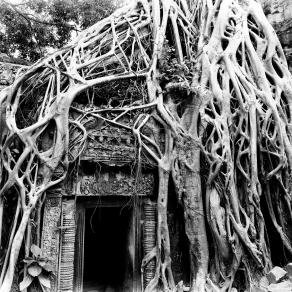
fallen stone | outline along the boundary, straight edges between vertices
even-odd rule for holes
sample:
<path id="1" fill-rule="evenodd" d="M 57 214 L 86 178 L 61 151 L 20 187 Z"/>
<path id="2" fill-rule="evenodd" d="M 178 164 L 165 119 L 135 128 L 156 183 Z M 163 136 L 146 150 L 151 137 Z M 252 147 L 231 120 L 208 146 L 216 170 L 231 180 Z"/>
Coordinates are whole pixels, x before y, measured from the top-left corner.
<path id="1" fill-rule="evenodd" d="M 269 285 L 270 284 L 268 278 L 264 276 L 264 277 L 261 278 L 259 282 L 259 286 L 262 288 L 265 288 L 266 289 Z"/>
<path id="2" fill-rule="evenodd" d="M 285 281 L 280 283 L 274 284 L 272 284 L 268 286 L 268 291 L 271 292 L 291 292 L 292 290 L 292 283 L 289 281 Z"/>
<path id="3" fill-rule="evenodd" d="M 275 266 L 274 268 L 270 270 L 270 271 L 267 275 L 267 279 L 268 279 L 270 284 L 278 283 L 280 281 L 287 275 L 287 272 L 283 269 L 281 267 Z"/>
<path id="4" fill-rule="evenodd" d="M 268 290 L 266 288 L 262 287 L 252 287 L 251 290 L 251 292 L 267 292 Z"/>

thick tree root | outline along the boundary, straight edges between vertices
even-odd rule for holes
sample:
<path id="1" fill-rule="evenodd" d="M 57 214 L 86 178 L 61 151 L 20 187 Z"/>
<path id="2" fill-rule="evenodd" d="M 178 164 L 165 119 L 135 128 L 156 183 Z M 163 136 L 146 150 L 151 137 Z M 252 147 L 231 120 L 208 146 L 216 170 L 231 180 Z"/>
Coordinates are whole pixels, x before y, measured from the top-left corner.
<path id="1" fill-rule="evenodd" d="M 167 0 L 151 1 L 141 0 L 122 9 L 83 32 L 76 41 L 35 64 L 10 87 L 0 93 L 1 114 L 0 119 L 1 163 L 0 202 L 14 190 L 18 193 L 22 213 L 21 222 L 15 227 L 8 244 L 0 240 L 2 247 L 8 250 L 6 263 L 2 266 L 0 292 L 10 290 L 20 249 L 30 215 L 46 190 L 64 181 L 68 170 L 80 156 L 85 146 L 90 128 L 104 129 L 110 127 L 128 132 L 137 144 L 137 170 L 141 168 L 142 154 L 158 168 L 159 182 L 157 201 L 157 236 L 155 248 L 143 258 L 142 268 L 155 258 L 156 268 L 154 277 L 148 284 L 144 291 L 181 291 L 183 285 L 175 283 L 171 268 L 170 242 L 167 219 L 169 177 L 173 180 L 179 201 L 184 207 L 185 228 L 190 248 L 191 276 L 190 291 L 226 291 L 239 284 L 235 282 L 239 269 L 244 271 L 248 280 L 245 288 L 258 281 L 258 274 L 265 274 L 272 265 L 265 220 L 269 217 L 286 250 L 292 254 L 291 172 L 292 162 L 291 130 L 292 102 L 292 81 L 282 49 L 274 31 L 266 19 L 260 6 L 255 0 L 238 1 L 234 0 Z M 7 209 L 0 207 L 0 224 Z"/>

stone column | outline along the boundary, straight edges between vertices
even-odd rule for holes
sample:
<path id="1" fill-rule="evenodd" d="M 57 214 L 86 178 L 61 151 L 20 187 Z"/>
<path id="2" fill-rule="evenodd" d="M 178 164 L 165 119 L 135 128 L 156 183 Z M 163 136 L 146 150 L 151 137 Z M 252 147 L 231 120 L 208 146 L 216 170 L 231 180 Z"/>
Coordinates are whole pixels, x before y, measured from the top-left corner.
<path id="1" fill-rule="evenodd" d="M 51 279 L 51 292 L 57 292 L 57 282 L 56 280 L 58 276 L 59 249 L 60 238 L 60 234 L 59 227 L 60 226 L 62 199 L 60 195 L 55 196 L 47 196 L 44 207 L 43 224 L 42 233 L 41 246 L 44 256 L 50 259 L 52 264 L 53 270 L 52 272 L 54 276 Z"/>
<path id="2" fill-rule="evenodd" d="M 149 200 L 147 200 L 144 204 L 144 214 L 143 237 L 143 244 L 144 256 L 151 252 L 156 245 L 156 233 L 157 217 L 156 215 L 157 211 L 156 203 L 154 203 Z M 156 264 L 155 262 L 155 258 L 148 263 L 144 269 L 143 282 L 144 288 L 147 286 L 150 281 L 154 278 L 155 272 L 155 268 Z"/>
<path id="3" fill-rule="evenodd" d="M 64 199 L 62 205 L 62 213 L 60 231 L 60 257 L 59 262 L 58 285 L 58 292 L 72 292 L 74 288 L 74 254 L 76 231 L 75 215 L 76 211 L 75 200 L 73 199 Z"/>

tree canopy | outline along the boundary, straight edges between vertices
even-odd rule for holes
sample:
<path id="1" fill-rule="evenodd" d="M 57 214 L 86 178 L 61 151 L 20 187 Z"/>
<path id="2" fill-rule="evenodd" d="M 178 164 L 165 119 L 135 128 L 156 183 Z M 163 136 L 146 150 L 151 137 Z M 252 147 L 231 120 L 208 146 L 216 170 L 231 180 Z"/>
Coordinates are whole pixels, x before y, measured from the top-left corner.
<path id="1" fill-rule="evenodd" d="M 59 0 L 51 0 L 47 1 L 41 0 L 29 0 L 19 4 L 14 4 L 4 0 L 0 2 L 0 53 L 5 53 L 9 55 L 15 54 L 15 52 L 19 52 L 19 57 L 31 62 L 34 62 L 47 53 L 48 48 L 59 48 L 65 45 L 71 38 L 73 32 L 77 32 L 85 29 L 113 12 L 115 5 L 112 0 L 69 0 L 65 1 Z"/>

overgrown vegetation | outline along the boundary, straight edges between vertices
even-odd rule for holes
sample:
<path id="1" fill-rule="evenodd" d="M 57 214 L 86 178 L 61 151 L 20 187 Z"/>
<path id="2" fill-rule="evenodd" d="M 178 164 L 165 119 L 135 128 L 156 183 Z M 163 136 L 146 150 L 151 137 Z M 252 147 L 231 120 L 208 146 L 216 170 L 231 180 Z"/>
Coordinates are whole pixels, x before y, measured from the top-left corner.
<path id="1" fill-rule="evenodd" d="M 100 1 L 88 0 L 84 1 L 74 0 L 65 1 L 59 0 L 51 0 L 47 1 L 41 0 L 33 0 L 23 1 L 17 4 L 8 0 L 4 0 L 0 2 L 0 52 L 10 55 L 17 53 L 19 57 L 30 62 L 36 61 L 50 50 L 62 47 L 71 39 L 73 34 L 87 28 L 112 13 L 116 5 L 110 0 L 98 0 Z"/>
<path id="2" fill-rule="evenodd" d="M 144 291 L 175 291 L 179 289 L 173 279 L 171 267 L 170 241 L 167 220 L 168 180 L 173 180 L 179 201 L 184 207 L 185 230 L 189 241 L 191 269 L 191 291 L 227 291 L 233 287 L 244 289 L 254 286 L 275 262 L 274 251 L 285 262 L 292 252 L 291 241 L 291 171 L 292 161 L 291 132 L 291 109 L 292 81 L 280 43 L 257 2 L 253 0 L 241 1 L 222 0 L 206 1 L 162 0 L 157 1 L 140 1 L 122 9 L 86 30 L 70 45 L 35 64 L 9 88 L 1 93 L 1 105 L 7 108 L 1 119 L 1 159 L 0 222 L 2 237 L 7 229 L 3 220 L 6 209 L 2 202 L 12 194 L 17 194 L 19 207 L 15 212 L 14 223 L 9 242 L 2 240 L 1 246 L 7 249 L 6 265 L 2 265 L 1 292 L 9 291 L 13 280 L 14 270 L 31 214 L 48 189 L 60 185 L 66 177 L 68 168 L 80 156 L 87 138 L 87 123 L 95 122 L 94 128 L 116 127 L 132 133 L 137 143 L 137 170 L 141 162 L 141 152 L 157 165 L 159 177 L 157 204 L 157 231 L 156 246 L 143 260 L 142 269 L 154 258 L 156 265 L 155 275 Z M 129 82 L 138 94 L 126 94 L 125 81 Z M 274 245 L 269 230 L 281 242 L 282 249 Z M 99 91 L 107 85 L 112 94 L 100 95 Z M 87 97 L 89 106 L 75 106 L 84 102 Z M 32 242 L 26 239 L 25 244 L 28 249 Z M 124 103 L 123 95 L 130 97 Z M 117 95 L 116 88 L 121 88 Z"/>

